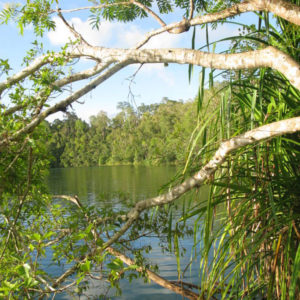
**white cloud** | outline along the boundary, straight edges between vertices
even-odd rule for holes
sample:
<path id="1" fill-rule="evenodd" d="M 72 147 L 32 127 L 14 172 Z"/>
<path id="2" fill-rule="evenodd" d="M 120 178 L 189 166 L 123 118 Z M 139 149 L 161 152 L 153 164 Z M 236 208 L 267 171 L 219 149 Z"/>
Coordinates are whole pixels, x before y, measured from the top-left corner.
<path id="1" fill-rule="evenodd" d="M 143 39 L 147 31 L 141 29 L 135 25 L 123 25 L 122 28 L 119 28 L 118 36 L 118 40 L 119 44 L 123 47 L 132 47 Z M 170 34 L 165 32 L 161 34 L 153 37 L 152 37 L 147 44 L 142 47 L 144 48 L 171 48 L 179 46 L 182 36 L 178 35 Z"/>
<path id="2" fill-rule="evenodd" d="M 170 48 L 179 47 L 182 37 L 179 35 L 168 34 L 167 32 L 160 35 L 154 37 L 145 45 L 142 47 L 147 49 L 156 48 Z M 140 41 L 142 40 L 146 32 L 141 30 L 137 26 L 133 25 L 128 28 L 123 27 L 119 34 L 118 40 L 120 45 L 124 45 L 124 47 L 132 47 Z M 167 68 L 165 68 L 163 64 L 145 64 L 142 68 L 138 74 L 144 74 L 148 76 L 153 76 L 153 74 L 161 79 L 165 83 L 169 86 L 173 86 L 175 81 L 173 75 L 168 72 Z M 136 64 L 132 67 L 136 68 Z"/>
<path id="3" fill-rule="evenodd" d="M 110 47 L 127 48 L 133 47 L 136 44 L 142 40 L 147 31 L 141 26 L 133 24 L 127 24 L 114 22 L 102 21 L 99 30 L 93 29 L 89 23 L 89 19 L 84 21 L 79 18 L 73 18 L 68 21 L 90 44 Z M 173 48 L 180 47 L 184 44 L 187 46 L 191 46 L 192 30 L 188 32 L 180 35 L 170 34 L 166 32 L 152 38 L 143 48 Z M 138 75 L 154 76 L 154 74 L 169 86 L 174 86 L 175 78 L 176 75 L 169 71 L 169 68 L 165 68 L 163 64 L 148 64 L 143 66 Z M 56 23 L 56 30 L 48 33 L 48 37 L 53 45 L 62 45 L 74 38 L 69 30 L 57 16 L 53 19 Z M 238 34 L 237 27 L 224 24 L 223 26 L 219 26 L 217 30 L 213 30 L 209 26 L 209 32 L 210 42 L 234 35 Z M 205 29 L 201 29 L 197 28 L 196 41 L 196 45 L 200 46 L 205 44 L 206 38 Z M 136 65 L 132 66 L 136 69 Z"/>
<path id="4" fill-rule="evenodd" d="M 68 21 L 86 40 L 89 44 L 95 45 L 120 47 L 132 47 L 142 39 L 146 32 L 145 30 L 141 30 L 138 26 L 134 25 L 105 21 L 102 21 L 100 25 L 99 30 L 93 29 L 89 23 L 89 20 L 84 21 L 79 18 L 73 18 Z M 56 30 L 48 33 L 48 38 L 53 45 L 62 45 L 66 43 L 70 40 L 74 40 L 75 39 L 72 34 L 59 17 L 54 17 L 53 19 L 56 24 Z M 143 48 L 156 48 L 158 47 L 163 48 L 174 47 L 180 43 L 181 35 L 174 35 L 166 33 L 161 34 L 161 35 L 153 37 Z"/>
<path id="5" fill-rule="evenodd" d="M 99 31 L 91 28 L 88 20 L 84 21 L 79 18 L 72 18 L 69 22 L 86 40 L 89 43 L 93 45 L 100 45 L 129 48 L 133 46 L 143 39 L 146 31 L 135 25 L 131 25 L 118 23 L 113 23 L 106 21 L 101 22 Z M 154 37 L 142 48 L 171 48 L 178 47 L 182 38 L 182 35 L 175 35 L 167 33 L 162 34 Z M 61 19 L 55 16 L 54 20 L 56 23 L 56 30 L 48 33 L 48 38 L 53 45 L 62 45 L 70 40 L 74 40 L 73 35 L 61 20 Z M 169 74 L 163 64 L 148 64 L 142 67 L 140 72 L 150 76 L 154 73 L 163 81 L 170 86 L 174 86 L 174 80 L 171 74 Z"/>
<path id="6" fill-rule="evenodd" d="M 105 21 L 101 22 L 99 31 L 96 29 L 92 29 L 91 25 L 89 24 L 89 20 L 83 21 L 79 18 L 72 18 L 69 22 L 84 38 L 87 42 L 93 45 L 102 45 L 109 42 L 112 39 L 113 31 L 118 24 Z M 53 45 L 62 45 L 69 41 L 70 39 L 73 40 L 75 39 L 71 32 L 65 25 L 62 20 L 57 17 L 53 18 L 56 24 L 56 30 L 48 33 L 48 37 L 50 41 Z"/>

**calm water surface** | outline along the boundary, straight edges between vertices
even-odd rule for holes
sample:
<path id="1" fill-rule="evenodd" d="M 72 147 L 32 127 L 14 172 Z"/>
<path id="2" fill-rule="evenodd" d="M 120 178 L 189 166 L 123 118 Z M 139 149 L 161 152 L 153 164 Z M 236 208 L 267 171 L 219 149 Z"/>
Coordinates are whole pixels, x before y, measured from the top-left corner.
<path id="1" fill-rule="evenodd" d="M 104 205 L 105 200 L 117 206 L 122 204 L 123 199 L 122 195 L 134 204 L 136 201 L 157 195 L 161 187 L 169 181 L 176 174 L 176 168 L 172 166 L 151 167 L 137 166 L 101 166 L 103 167 L 84 168 L 72 168 L 52 169 L 48 179 L 48 185 L 52 194 L 61 194 L 78 195 L 82 202 L 87 204 Z M 154 283 L 146 284 L 141 280 L 137 279 L 130 284 L 125 280 L 121 281 L 122 296 L 115 296 L 115 290 L 110 290 L 108 297 L 112 299 L 182 299 L 182 297 L 175 294 L 168 290 L 161 287 Z M 174 255 L 166 253 L 162 253 L 161 249 L 156 238 L 151 238 L 151 244 L 153 249 L 149 255 L 152 263 L 158 264 L 160 271 L 160 275 L 170 280 L 177 280 L 177 268 L 176 259 Z M 106 282 L 101 283 L 97 282 L 91 283 L 91 287 L 87 293 L 89 295 L 76 299 L 100 299 L 95 296 L 100 294 L 107 286 Z M 186 256 L 181 259 L 183 269 L 189 261 L 191 253 L 193 240 L 192 237 L 186 237 L 180 244 L 187 249 Z M 186 281 L 197 283 L 199 280 L 196 265 L 188 272 Z M 55 266 L 49 266 L 53 273 L 59 274 L 63 270 Z M 59 299 L 73 299 L 75 298 L 64 295 Z"/>

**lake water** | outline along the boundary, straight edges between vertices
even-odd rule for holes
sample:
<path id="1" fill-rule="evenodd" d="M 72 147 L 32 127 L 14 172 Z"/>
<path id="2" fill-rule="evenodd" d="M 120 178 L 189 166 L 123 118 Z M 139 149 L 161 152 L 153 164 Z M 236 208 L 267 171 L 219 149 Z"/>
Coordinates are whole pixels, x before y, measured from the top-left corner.
<path id="1" fill-rule="evenodd" d="M 102 166 L 104 167 L 82 168 L 74 168 L 52 169 L 49 176 L 48 183 L 51 194 L 62 194 L 77 195 L 83 203 L 97 205 L 103 205 L 103 201 L 108 201 L 117 205 L 122 205 L 123 198 L 130 199 L 129 204 L 126 200 L 126 205 L 132 206 L 135 202 L 158 194 L 161 187 L 169 181 L 176 174 L 176 168 L 172 166 L 151 167 L 137 166 Z M 126 280 L 121 280 L 120 284 L 122 291 L 122 296 L 115 296 L 115 290 L 111 289 L 108 294 L 108 298 L 117 299 L 182 299 L 182 297 L 154 283 L 147 284 L 142 280 L 138 279 L 129 284 Z M 177 266 L 175 254 L 163 253 L 158 243 L 158 238 L 152 237 L 150 241 L 153 249 L 149 255 L 152 263 L 158 264 L 159 268 L 159 274 L 169 280 L 177 280 Z M 95 296 L 108 286 L 106 282 L 91 282 L 91 288 L 87 291 L 87 295 L 76 299 L 100 299 Z M 186 255 L 180 260 L 183 268 L 187 265 L 190 259 L 193 243 L 193 237 L 187 236 L 180 241 L 182 246 L 186 248 Z M 198 271 L 197 266 L 200 263 L 195 262 L 186 274 L 185 282 L 199 283 Z M 54 299 L 75 299 L 67 295 L 63 295 Z M 61 269 L 53 267 L 53 273 L 61 273 Z M 141 239 L 138 243 L 144 243 Z"/>

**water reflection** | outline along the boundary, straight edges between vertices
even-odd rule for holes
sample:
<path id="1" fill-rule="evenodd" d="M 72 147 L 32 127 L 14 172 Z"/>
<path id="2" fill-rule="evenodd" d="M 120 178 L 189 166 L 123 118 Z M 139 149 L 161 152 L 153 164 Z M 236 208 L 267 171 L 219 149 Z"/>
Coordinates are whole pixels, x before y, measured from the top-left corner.
<path id="1" fill-rule="evenodd" d="M 167 183 L 176 173 L 176 168 L 172 166 L 151 167 L 137 166 L 102 166 L 104 167 L 84 168 L 74 168 L 52 169 L 49 176 L 48 181 L 50 192 L 54 194 L 63 194 L 78 195 L 83 203 L 97 205 L 105 205 L 105 202 L 115 205 L 122 205 L 122 201 L 135 202 L 142 199 L 157 195 L 162 185 Z M 181 299 L 183 298 L 153 283 L 149 284 L 145 284 L 142 280 L 138 279 L 130 284 L 125 280 L 122 280 L 120 284 L 122 291 L 122 296 L 114 296 L 115 291 L 111 290 L 107 296 L 112 299 L 167 299 Z M 152 250 L 149 256 L 153 264 L 158 264 L 160 271 L 160 275 L 170 280 L 177 280 L 177 267 L 175 255 L 162 252 L 157 238 L 152 237 L 144 240 L 152 245 Z M 80 297 L 80 299 L 87 299 L 87 296 L 95 297 L 107 289 L 107 283 L 103 282 L 100 283 L 91 281 L 91 286 L 85 297 Z M 183 269 L 187 265 L 190 260 L 193 242 L 193 237 L 187 237 L 181 241 L 181 246 L 186 247 L 186 254 L 181 261 Z M 187 281 L 197 284 L 199 280 L 198 276 L 197 261 L 187 273 L 188 277 Z M 75 299 L 65 295 L 55 299 Z M 62 269 L 53 267 L 53 272 L 58 274 Z M 144 243 L 145 241 L 139 239 L 138 243 Z"/>

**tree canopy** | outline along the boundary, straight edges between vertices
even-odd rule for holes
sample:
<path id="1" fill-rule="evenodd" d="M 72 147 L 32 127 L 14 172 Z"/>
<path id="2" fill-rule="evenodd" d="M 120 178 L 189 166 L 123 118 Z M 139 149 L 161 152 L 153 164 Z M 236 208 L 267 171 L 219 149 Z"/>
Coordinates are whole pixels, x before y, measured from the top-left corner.
<path id="1" fill-rule="evenodd" d="M 191 135 L 194 128 L 194 123 L 196 116 L 196 101 L 190 101 L 185 103 L 170 100 L 166 98 L 162 103 L 148 105 L 142 104 L 135 109 L 131 104 L 124 102 L 119 105 L 121 111 L 114 117 L 110 119 L 105 112 L 101 111 L 95 116 L 90 116 L 90 125 L 80 119 L 75 114 L 70 114 L 63 120 L 58 119 L 48 125 L 49 127 L 51 138 L 48 143 L 49 152 L 52 157 L 50 167 L 72 167 L 108 165 L 129 164 L 160 165 L 158 164 L 184 164 L 186 159 L 185 152 Z"/>
<path id="2" fill-rule="evenodd" d="M 45 49 L 39 41 L 33 41 L 33 48 L 24 54 L 23 67 L 17 72 L 12 70 L 8 59 L 1 58 L 0 111 L 0 297 L 11 299 L 54 296 L 76 286 L 78 290 L 83 289 L 95 270 L 102 269 L 102 274 L 114 287 L 121 277 L 128 276 L 134 271 L 190 299 L 240 298 L 299 299 L 300 237 L 299 139 L 300 123 L 299 111 L 300 87 L 299 42 L 300 9 L 298 0 L 200 1 L 189 0 L 160 1 L 103 1 L 91 0 L 86 6 L 64 9 L 64 1 L 35 0 L 7 4 L 0 13 L 1 23 L 14 22 L 22 35 L 26 26 L 32 26 L 37 38 L 54 29 L 56 25 L 52 18 L 55 14 L 69 30 L 73 37 L 60 51 Z M 49 136 L 49 126 L 44 120 L 58 112 L 70 113 L 71 105 L 128 66 L 135 64 L 145 65 L 150 63 L 189 64 L 188 76 L 192 77 L 193 66 L 202 66 L 201 79 L 195 112 L 194 130 L 186 140 L 185 168 L 160 195 L 139 201 L 126 211 L 86 206 L 75 195 L 48 195 L 44 180 L 49 165 L 47 141 L 51 138 L 60 144 L 59 135 Z M 90 11 L 90 25 L 101 32 L 101 20 L 127 22 L 143 18 L 152 18 L 159 28 L 148 32 L 134 47 L 126 49 L 92 45 L 68 21 L 66 16 L 80 11 Z M 146 248 L 136 248 L 132 242 L 149 230 L 158 234 L 163 228 L 169 232 L 169 247 L 174 249 L 178 259 L 178 281 L 174 283 L 158 276 L 144 258 Z M 180 249 L 178 240 L 184 235 L 186 220 L 194 220 L 194 233 L 196 237 L 194 257 L 200 257 L 199 286 L 191 288 L 185 282 L 180 266 Z M 231 38 L 227 51 L 216 54 L 214 46 L 209 44 L 207 25 L 220 26 L 227 20 L 248 12 L 256 13 L 257 24 L 241 24 L 244 30 L 242 35 Z M 92 145 L 94 137 L 107 138 L 107 117 L 102 113 L 91 119 L 92 138 L 87 142 L 87 124 L 71 116 L 64 130 L 78 134 L 76 141 L 64 159 L 72 161 L 71 151 L 80 160 L 78 153 L 83 153 L 88 142 Z M 179 34 L 194 30 L 190 48 L 146 48 L 151 38 L 163 33 Z M 210 194 L 208 201 L 200 202 L 192 193 L 180 218 L 172 214 L 177 198 L 197 188 L 209 184 Z M 118 138 L 127 131 L 118 130 L 121 125 L 128 126 L 137 121 L 131 107 L 122 103 L 122 113 L 115 118 L 112 125 Z M 54 264 L 68 263 L 62 275 L 55 277 L 42 268 L 40 260 L 50 248 Z M 156 108 L 142 107 L 144 120 L 142 134 L 147 140 L 147 133 L 159 130 L 151 118 L 155 115 L 151 110 Z M 156 110 L 162 114 L 161 125 L 168 127 L 168 121 L 174 124 L 179 112 L 170 117 L 167 105 L 160 105 Z M 195 45 L 196 28 L 206 29 L 207 37 L 205 43 L 207 52 Z M 168 24 L 163 20 L 177 8 L 184 15 L 176 22 Z M 108 149 L 91 148 L 95 160 L 105 161 Z M 132 150 L 122 154 L 129 161 L 143 155 L 143 142 L 132 156 Z M 112 153 L 114 159 L 128 148 L 116 145 Z M 84 59 L 93 64 L 84 69 L 80 64 Z M 216 77 L 221 75 L 226 79 L 222 84 L 216 84 Z M 59 128 L 60 120 L 50 125 Z M 270 16 L 274 16 L 276 25 L 270 21 Z M 76 90 L 69 87 L 76 82 Z M 221 206 L 223 214 L 217 215 Z"/>

